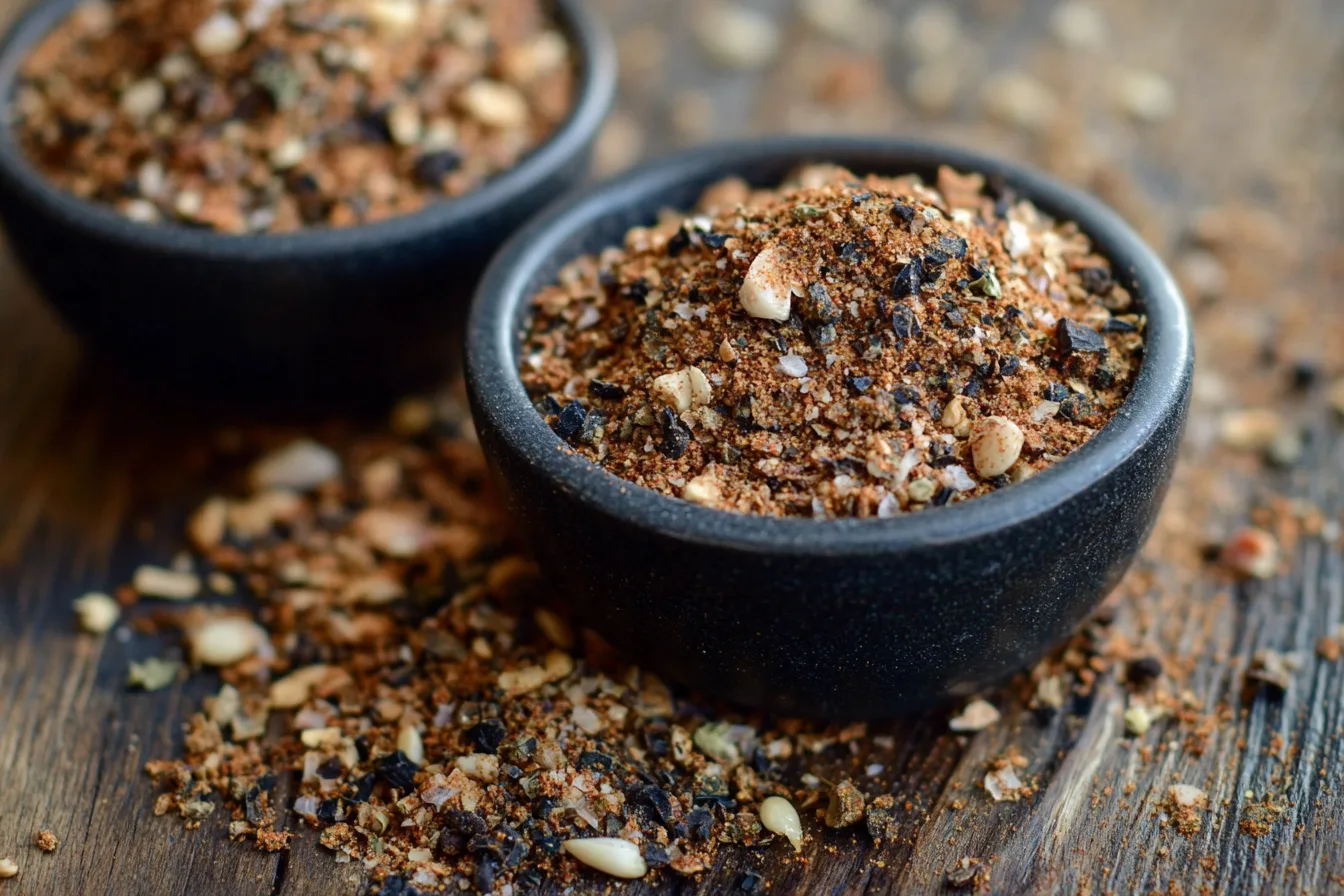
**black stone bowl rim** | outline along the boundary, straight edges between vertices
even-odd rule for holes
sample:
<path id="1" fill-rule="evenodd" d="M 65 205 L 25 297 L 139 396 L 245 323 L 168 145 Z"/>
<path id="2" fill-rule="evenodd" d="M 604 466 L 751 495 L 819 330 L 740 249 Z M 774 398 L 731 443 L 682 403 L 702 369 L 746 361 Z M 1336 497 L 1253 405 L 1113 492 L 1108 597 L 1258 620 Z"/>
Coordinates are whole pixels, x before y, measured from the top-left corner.
<path id="1" fill-rule="evenodd" d="M 290 257 L 321 257 L 369 247 L 370 243 L 395 243 L 435 232 L 448 233 L 472 229 L 474 221 L 496 208 L 512 204 L 543 183 L 548 175 L 571 160 L 599 129 L 615 95 L 616 61 L 613 41 L 603 21 L 581 0 L 552 0 L 559 26 L 569 37 L 577 66 L 575 105 L 559 128 L 512 167 L 465 194 L 436 201 L 415 212 L 344 228 L 314 228 L 282 233 L 230 234 L 168 222 L 146 223 L 129 220 L 107 204 L 78 197 L 49 180 L 32 163 L 15 138 L 11 109 L 20 68 L 31 49 L 84 0 L 40 0 L 18 18 L 0 42 L 0 175 L 25 201 L 48 211 L 68 226 L 95 233 L 129 247 L 171 253 L 188 253 L 241 261 Z"/>
<path id="2" fill-rule="evenodd" d="M 497 254 L 479 284 L 468 322 L 466 356 L 468 386 L 487 425 L 514 451 L 527 458 L 589 509 L 680 540 L 767 555 L 858 557 L 964 541 L 1044 515 L 1117 470 L 1169 420 L 1179 418 L 1184 384 L 1193 369 L 1193 347 L 1189 318 L 1176 283 L 1154 251 L 1118 215 L 1096 199 L 1032 168 L 973 150 L 915 139 L 841 136 L 779 136 L 696 148 L 643 164 L 595 188 L 561 198 L 514 235 Z M 950 506 L 884 519 L 815 519 L 748 515 L 698 506 L 625 481 L 569 450 L 533 407 L 516 370 L 518 332 L 537 272 L 556 262 L 555 253 L 596 219 L 687 181 L 769 165 L 782 168 L 810 161 L 844 164 L 887 158 L 885 174 L 934 169 L 940 164 L 1002 178 L 1020 194 L 1057 219 L 1075 221 L 1124 282 L 1138 286 L 1134 297 L 1147 317 L 1144 358 L 1128 398 L 1107 425 L 1084 446 L 1025 482 Z"/>

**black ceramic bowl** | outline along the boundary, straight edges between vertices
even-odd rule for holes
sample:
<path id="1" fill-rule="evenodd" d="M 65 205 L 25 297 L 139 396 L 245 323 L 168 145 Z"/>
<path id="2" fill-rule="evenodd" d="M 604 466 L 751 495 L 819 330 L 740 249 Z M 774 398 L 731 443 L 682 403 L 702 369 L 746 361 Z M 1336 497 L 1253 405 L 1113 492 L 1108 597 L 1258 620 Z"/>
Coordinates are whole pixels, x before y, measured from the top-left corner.
<path id="1" fill-rule="evenodd" d="M 467 375 L 478 434 L 515 516 L 551 582 L 597 631 L 649 668 L 711 694 L 784 715 L 854 718 L 891 716 L 951 696 L 969 694 L 1032 662 L 1068 635 L 1121 578 L 1150 531 L 1175 463 L 1192 375 L 1192 338 L 1182 298 L 1159 259 L 1121 219 L 1095 200 L 1032 170 L 975 152 L 896 138 L 776 138 L 702 149 L 657 161 L 553 207 L 510 240 L 487 271 L 468 320 Z M 940 164 L 998 176 L 1049 214 L 1080 223 L 1148 315 L 1146 354 L 1131 395 L 1113 420 L 1084 448 L 1024 483 L 964 503 L 891 519 L 822 521 L 746 516 L 700 507 L 629 484 L 568 452 L 534 409 L 516 373 L 520 335 L 532 295 L 575 256 L 619 243 L 629 226 L 651 223 L 660 208 L 690 208 L 705 186 L 726 175 L 740 175 L 757 185 L 776 185 L 795 165 L 811 161 L 833 161 L 860 173 L 933 175 Z"/>
<path id="2" fill-rule="evenodd" d="M 106 206 L 77 198 L 47 181 L 24 155 L 7 123 L 0 125 L 0 218 L 24 267 L 69 324 L 97 350 L 139 370 L 233 396 L 326 401 L 413 387 L 444 373 L 454 356 L 467 303 L 488 257 L 517 226 L 585 174 L 593 140 L 613 98 L 615 78 L 614 46 L 607 30 L 582 0 L 554 0 L 559 19 L 574 44 L 578 68 L 575 109 L 550 139 L 515 166 L 474 191 L 405 216 L 354 228 L 275 235 L 226 235 L 180 226 L 138 224 Z M 79 0 L 54 0 L 37 5 L 15 24 L 0 49 L 0 97 L 8 107 L 21 64 L 28 52 Z"/>

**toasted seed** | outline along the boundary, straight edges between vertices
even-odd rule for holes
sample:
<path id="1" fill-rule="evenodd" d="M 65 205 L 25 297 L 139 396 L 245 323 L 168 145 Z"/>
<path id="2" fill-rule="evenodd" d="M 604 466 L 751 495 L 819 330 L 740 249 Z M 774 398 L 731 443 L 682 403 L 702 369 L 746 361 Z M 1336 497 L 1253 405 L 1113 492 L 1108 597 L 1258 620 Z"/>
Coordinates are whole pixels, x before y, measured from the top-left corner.
<path id="1" fill-rule="evenodd" d="M 978 732 L 986 729 L 997 723 L 1000 719 L 1000 713 L 993 705 L 982 699 L 976 699 L 969 702 L 960 715 L 950 720 L 949 729 L 955 732 Z"/>
<path id="2" fill-rule="evenodd" d="M 1025 440 L 1023 432 L 1016 423 L 1004 417 L 992 416 L 976 424 L 972 429 L 970 445 L 977 473 L 983 478 L 993 478 L 1007 472 L 1019 457 Z"/>
<path id="3" fill-rule="evenodd" d="M 225 617 L 210 620 L 188 634 L 193 660 L 204 665 L 221 667 L 234 664 L 252 655 L 266 638 L 266 632 L 251 620 L 239 617 Z"/>
<path id="4" fill-rule="evenodd" d="M 200 577 L 191 572 L 181 572 L 150 565 L 143 565 L 136 570 L 132 579 L 132 586 L 141 596 L 174 600 L 187 600 L 195 597 L 202 590 Z"/>
<path id="5" fill-rule="evenodd" d="M 1127 708 L 1123 716 L 1126 733 L 1136 736 L 1142 736 L 1150 729 L 1152 720 L 1150 711 L 1141 704 L 1134 704 Z"/>
<path id="6" fill-rule="evenodd" d="M 425 755 L 422 737 L 414 726 L 405 726 L 400 729 L 397 738 L 397 748 L 412 762 L 418 766 L 423 764 Z"/>
<path id="7" fill-rule="evenodd" d="M 331 450 L 311 440 L 299 439 L 265 456 L 252 467 L 250 474 L 252 484 L 257 490 L 274 489 L 309 490 L 340 475 L 341 463 Z"/>
<path id="8" fill-rule="evenodd" d="M 223 497 L 212 497 L 203 503 L 192 516 L 187 527 L 188 535 L 194 545 L 202 551 L 218 546 L 223 539 L 227 527 L 228 513 L 228 503 Z"/>
<path id="9" fill-rule="evenodd" d="M 566 841 L 561 845 L 565 851 L 582 863 L 611 876 L 628 879 L 640 878 L 647 873 L 647 865 L 637 845 L 629 841 L 618 838 L 601 837 L 597 838 L 575 839 Z"/>
<path id="10" fill-rule="evenodd" d="M 682 370 L 656 377 L 652 384 L 651 393 L 657 406 L 665 406 L 670 407 L 679 414 L 690 409 L 692 405 L 692 394 L 689 376 L 686 371 Z"/>
<path id="11" fill-rule="evenodd" d="M 119 100 L 119 107 L 124 115 L 136 122 L 145 122 L 161 108 L 166 96 L 166 91 L 162 82 L 154 78 L 145 78 L 131 84 L 122 93 Z"/>
<path id="12" fill-rule="evenodd" d="M 237 50 L 246 41 L 246 33 L 242 25 L 226 12 L 217 11 L 202 22 L 192 34 L 192 45 L 199 54 L 204 57 L 223 55 Z"/>
<path id="13" fill-rule="evenodd" d="M 498 780 L 499 774 L 499 760 L 497 756 L 483 753 L 475 753 L 457 757 L 454 765 L 470 778 L 487 783 L 492 783 Z"/>
<path id="14" fill-rule="evenodd" d="M 761 251 L 751 263 L 739 292 L 739 300 L 745 311 L 753 317 L 783 321 L 790 317 L 792 287 L 786 283 L 784 269 L 777 248 L 768 247 Z"/>
<path id="15" fill-rule="evenodd" d="M 520 128 L 527 123 L 529 116 L 527 100 L 516 88 L 508 84 L 487 79 L 479 79 L 464 89 L 460 97 L 461 105 L 471 116 L 485 126 L 499 128 Z"/>
<path id="16" fill-rule="evenodd" d="M 770 17 L 755 9 L 730 3 L 719 2 L 705 8 L 696 19 L 696 35 L 703 50 L 724 66 L 741 70 L 757 69 L 766 65 L 778 54 L 782 39 L 779 27 Z"/>
<path id="17" fill-rule="evenodd" d="M 682 491 L 682 499 L 703 506 L 711 507 L 717 505 L 721 496 L 721 491 L 717 481 L 712 473 L 707 472 L 699 475 L 688 481 Z"/>
<path id="18" fill-rule="evenodd" d="M 801 851 L 803 833 L 799 813 L 789 800 L 778 796 L 767 797 L 761 804 L 759 814 L 762 825 L 769 831 L 786 837 L 793 846 L 796 852 Z"/>
<path id="19" fill-rule="evenodd" d="M 0 879 L 6 879 L 15 877 L 19 872 L 19 867 L 13 859 L 7 857 L 5 858 L 0 858 Z"/>
<path id="20" fill-rule="evenodd" d="M 1229 570 L 1241 577 L 1260 579 L 1269 579 L 1275 575 L 1279 560 L 1278 542 L 1270 533 L 1256 527 L 1245 527 L 1235 531 L 1222 548 L 1221 561 Z"/>
<path id="21" fill-rule="evenodd" d="M 106 594 L 93 592 L 76 599 L 73 604 L 80 626 L 84 631 L 95 634 L 103 634 L 110 630 L 120 618 L 121 610 L 116 601 Z"/>
<path id="22" fill-rule="evenodd" d="M 272 683 L 269 692 L 269 700 L 272 707 L 279 709 L 291 709 L 299 707 L 308 700 L 314 687 L 330 673 L 333 667 L 322 664 L 318 664 L 298 669 Z"/>

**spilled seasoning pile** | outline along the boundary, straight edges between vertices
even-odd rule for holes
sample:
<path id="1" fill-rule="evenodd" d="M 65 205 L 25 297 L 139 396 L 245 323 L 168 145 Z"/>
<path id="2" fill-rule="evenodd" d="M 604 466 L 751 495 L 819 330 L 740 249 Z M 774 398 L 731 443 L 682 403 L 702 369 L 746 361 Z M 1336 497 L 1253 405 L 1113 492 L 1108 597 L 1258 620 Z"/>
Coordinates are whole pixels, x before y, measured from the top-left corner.
<path id="1" fill-rule="evenodd" d="M 421 410 L 401 417 L 420 435 L 358 439 L 341 455 L 306 439 L 273 450 L 252 467 L 246 496 L 206 500 L 188 524 L 199 558 L 169 567 L 142 567 L 118 596 L 144 629 L 149 622 L 181 632 L 192 665 L 219 668 L 226 684 L 189 723 L 182 760 L 148 762 L 147 770 L 163 788 L 155 812 L 179 814 L 192 827 L 220 811 L 230 814 L 229 833 L 270 851 L 288 846 L 296 818 L 321 830 L 320 841 L 341 860 L 361 863 L 385 893 L 428 891 L 460 881 L 485 893 L 571 879 L 583 863 L 614 877 L 639 877 L 657 868 L 688 875 L 709 869 L 721 844 L 801 843 L 804 825 L 794 808 L 825 807 L 827 790 L 798 764 L 805 750 L 819 769 L 827 747 L 848 767 L 863 726 L 831 731 L 791 725 L 766 733 L 751 725 L 707 719 L 679 700 L 655 677 L 623 664 L 591 634 L 575 633 L 560 612 L 531 608 L 541 589 L 532 563 L 506 550 L 502 511 L 485 489 L 486 468 L 474 442 L 447 434 Z M 152 677 L 133 669 L 133 685 L 165 688 L 181 675 L 183 662 L 158 658 Z M 262 599 L 256 612 L 227 599 L 240 584 Z M 275 714 L 283 714 L 286 734 L 277 741 L 264 735 Z M 182 602 L 180 612 L 141 612 L 164 600 Z"/>
<path id="2" fill-rule="evenodd" d="M 983 178 L 942 169 L 934 186 L 913 177 L 865 177 L 828 165 L 802 169 L 776 190 L 753 190 L 735 179 L 711 187 L 690 216 L 668 215 L 655 227 L 631 229 L 622 248 L 579 259 L 537 296 L 520 375 L 553 429 L 581 454 L 625 480 L 699 504 L 746 513 L 824 517 L 887 517 L 982 495 L 1029 477 L 1087 442 L 1121 405 L 1138 369 L 1145 318 L 1076 225 L 1054 221 L 1007 189 L 988 192 Z"/>
<path id="3" fill-rule="evenodd" d="M 415 211 L 436 198 L 461 195 L 511 166 L 552 133 L 571 108 L 574 80 L 569 41 L 536 0 L 440 3 L 417 0 L 321 0 L 299 3 L 192 0 L 87 0 L 53 30 L 25 60 L 9 113 L 21 146 L 48 178 L 79 196 L 111 204 L 127 217 L 144 222 L 171 221 L 230 233 L 288 231 L 307 226 L 348 226 Z"/>

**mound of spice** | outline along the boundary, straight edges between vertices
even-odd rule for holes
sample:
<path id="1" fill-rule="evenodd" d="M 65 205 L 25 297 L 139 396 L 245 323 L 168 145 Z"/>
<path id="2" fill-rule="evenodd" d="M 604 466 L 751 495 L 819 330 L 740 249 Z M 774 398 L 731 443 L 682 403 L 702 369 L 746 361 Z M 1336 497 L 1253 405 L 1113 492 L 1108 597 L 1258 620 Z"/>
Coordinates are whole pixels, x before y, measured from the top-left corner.
<path id="1" fill-rule="evenodd" d="M 462 195 L 512 165 L 551 134 L 571 109 L 574 79 L 569 42 L 538 0 L 305 0 L 286 3 L 275 0 L 87 0 L 49 34 L 26 59 L 9 115 L 24 150 L 49 179 L 79 196 L 111 204 L 128 217 L 143 222 L 173 221 L 229 233 L 289 231 L 308 226 L 344 227 L 412 212 L 438 198 Z"/>
<path id="2" fill-rule="evenodd" d="M 982 495 L 1029 477 L 1087 442 L 1122 404 L 1139 366 L 1145 319 L 1075 223 L 1054 221 L 1007 189 L 987 192 L 984 177 L 943 169 L 932 186 L 914 177 L 860 177 L 830 164 L 802 168 L 777 189 L 755 191 L 737 179 L 710 187 L 691 215 L 665 214 L 656 226 L 629 231 L 623 246 L 574 261 L 537 297 L 520 367 L 521 378 L 549 423 L 578 453 L 625 480 L 700 504 L 745 513 L 831 517 L 886 517 Z"/>

